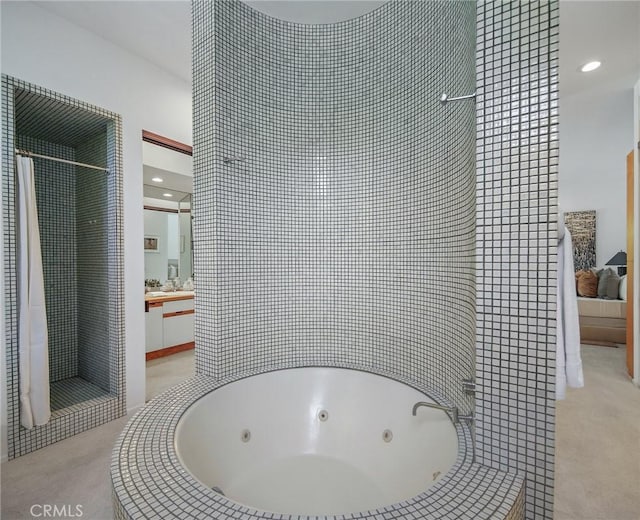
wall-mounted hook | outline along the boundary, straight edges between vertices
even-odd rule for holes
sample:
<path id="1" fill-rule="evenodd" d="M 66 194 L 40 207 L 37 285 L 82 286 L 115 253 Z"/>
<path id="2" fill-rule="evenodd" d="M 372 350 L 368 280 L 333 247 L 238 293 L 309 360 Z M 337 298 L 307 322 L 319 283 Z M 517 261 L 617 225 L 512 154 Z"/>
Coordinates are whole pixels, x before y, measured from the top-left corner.
<path id="1" fill-rule="evenodd" d="M 233 155 L 235 156 L 224 156 L 222 157 L 224 164 L 230 164 L 236 162 L 245 162 L 245 158 L 241 156 Z"/>
<path id="2" fill-rule="evenodd" d="M 473 94 L 463 96 L 455 97 L 450 97 L 445 93 L 444 92 L 440 98 L 440 102 L 444 105 L 452 101 L 456 101 L 470 99 L 475 99 L 476 95 L 475 91 Z"/>
<path id="3" fill-rule="evenodd" d="M 471 379 L 463 379 L 462 384 L 462 388 L 464 392 L 465 393 L 469 395 L 475 395 L 476 390 L 476 386 L 475 382 Z"/>

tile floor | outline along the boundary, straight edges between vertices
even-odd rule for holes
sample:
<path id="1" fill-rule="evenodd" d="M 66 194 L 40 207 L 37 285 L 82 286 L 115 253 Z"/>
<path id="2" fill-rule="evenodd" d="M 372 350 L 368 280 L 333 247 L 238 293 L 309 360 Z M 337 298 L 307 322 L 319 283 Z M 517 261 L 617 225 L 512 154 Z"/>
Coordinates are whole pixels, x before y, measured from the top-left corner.
<path id="1" fill-rule="evenodd" d="M 583 346 L 586 388 L 579 390 L 570 390 L 566 400 L 558 403 L 555 520 L 640 520 L 640 390 L 630 384 L 625 372 L 624 349 Z M 127 419 L 122 418 L 2 465 L 2 520 L 34 518 L 30 513 L 31 506 L 41 504 L 83 506 L 83 518 L 89 520 L 109 520 L 112 516 L 109 477 L 109 465 L 112 447 Z M 149 362 L 147 373 L 148 399 L 193 373 L 193 350 Z"/>

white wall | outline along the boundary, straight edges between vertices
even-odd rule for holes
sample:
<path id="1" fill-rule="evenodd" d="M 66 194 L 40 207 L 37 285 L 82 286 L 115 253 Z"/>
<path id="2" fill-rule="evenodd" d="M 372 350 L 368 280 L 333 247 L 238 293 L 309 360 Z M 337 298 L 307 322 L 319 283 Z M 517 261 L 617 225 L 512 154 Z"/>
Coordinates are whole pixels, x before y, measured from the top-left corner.
<path id="1" fill-rule="evenodd" d="M 179 208 L 179 203 L 171 200 L 165 199 L 160 199 L 149 197 L 143 197 L 143 206 L 145 206 L 175 210 L 177 212 Z"/>
<path id="2" fill-rule="evenodd" d="M 193 161 L 192 156 L 181 153 L 147 142 L 143 142 L 143 162 L 145 165 L 191 177 L 193 176 Z"/>
<path id="3" fill-rule="evenodd" d="M 573 211 L 596 210 L 596 259 L 598 268 L 604 265 L 618 250 L 626 250 L 626 156 L 633 147 L 634 139 L 633 106 L 633 92 L 631 88 L 625 91 L 585 91 L 560 98 L 560 145 L 559 204 L 562 211 Z"/>
<path id="4" fill-rule="evenodd" d="M 142 149 L 141 133 L 143 129 L 186 143 L 192 143 L 191 112 L 191 89 L 189 84 L 152 64 L 28 2 L 1 2 L 1 71 L 5 73 L 120 114 L 123 121 L 125 290 L 125 320 L 127 408 L 131 410 L 143 405 L 145 394 L 145 361 L 144 312 L 143 292 L 144 268 L 143 238 Z M 6 417 L 3 416 L 2 455 L 6 455 Z M 3 369 L 1 385 L 5 396 L 5 374 Z M 5 355 L 3 342 L 2 360 Z"/>
<path id="5" fill-rule="evenodd" d="M 634 376 L 633 380 L 636 385 L 640 387 L 640 77 L 634 86 L 634 140 L 635 146 L 634 199 L 634 256 L 635 260 L 634 283 L 633 289 L 635 310 L 633 318 L 634 336 L 633 340 L 634 346 Z"/>

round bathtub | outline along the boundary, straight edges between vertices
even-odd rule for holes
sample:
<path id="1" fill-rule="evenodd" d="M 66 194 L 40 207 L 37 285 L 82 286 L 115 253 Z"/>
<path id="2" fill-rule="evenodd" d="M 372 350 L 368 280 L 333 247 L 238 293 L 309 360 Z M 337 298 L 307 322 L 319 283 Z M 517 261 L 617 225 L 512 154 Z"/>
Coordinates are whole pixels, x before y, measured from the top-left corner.
<path id="1" fill-rule="evenodd" d="M 377 375 L 367 372 L 368 368 L 355 366 L 344 368 L 290 368 L 272 372 L 254 371 L 219 380 L 200 375 L 173 387 L 147 404 L 129 421 L 115 445 L 111 465 L 114 517 L 119 520 L 161 519 L 200 520 L 298 520 L 315 518 L 377 520 L 415 519 L 428 520 L 479 520 L 522 519 L 523 506 L 523 480 L 518 474 L 502 472 L 474 462 L 470 427 L 463 421 L 454 425 L 445 412 L 420 406 L 413 417 L 412 406 L 420 400 L 449 404 L 444 397 L 412 381 L 382 371 Z"/>
<path id="2" fill-rule="evenodd" d="M 175 444 L 178 457 L 186 469 L 204 485 L 243 505 L 271 512 L 306 515 L 334 515 L 374 509 L 408 499 L 423 492 L 444 476 L 454 464 L 458 455 L 458 443 L 455 427 L 446 412 L 421 406 L 414 417 L 411 409 L 417 401 L 435 402 L 411 387 L 388 378 L 352 370 L 324 368 L 301 368 L 262 374 L 231 383 L 201 398 L 184 413 L 176 429 Z"/>

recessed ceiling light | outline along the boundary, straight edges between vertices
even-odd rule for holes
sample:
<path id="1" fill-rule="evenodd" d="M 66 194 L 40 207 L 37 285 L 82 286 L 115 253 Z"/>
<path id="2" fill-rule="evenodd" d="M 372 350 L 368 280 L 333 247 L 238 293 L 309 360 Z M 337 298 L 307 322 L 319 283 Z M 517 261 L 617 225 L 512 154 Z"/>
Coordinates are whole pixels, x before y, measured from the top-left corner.
<path id="1" fill-rule="evenodd" d="M 172 197 L 174 196 L 170 193 L 163 193 L 163 196 L 166 197 Z"/>
<path id="2" fill-rule="evenodd" d="M 601 63 L 602 62 L 596 61 L 592 61 L 583 65 L 580 70 L 583 72 L 590 72 L 595 70 L 600 67 Z"/>
<path id="3" fill-rule="evenodd" d="M 155 177 L 151 179 L 153 182 L 162 183 L 163 181 L 163 179 L 159 177 Z"/>

